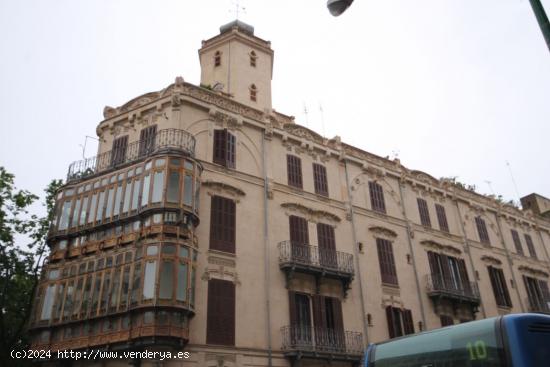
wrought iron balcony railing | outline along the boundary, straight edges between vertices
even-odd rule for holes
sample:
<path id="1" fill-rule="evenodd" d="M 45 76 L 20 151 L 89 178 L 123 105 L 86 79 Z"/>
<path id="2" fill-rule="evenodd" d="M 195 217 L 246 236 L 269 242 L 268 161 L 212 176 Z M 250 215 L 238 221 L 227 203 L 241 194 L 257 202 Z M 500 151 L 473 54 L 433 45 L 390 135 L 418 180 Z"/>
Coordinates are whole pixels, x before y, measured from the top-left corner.
<path id="1" fill-rule="evenodd" d="M 427 275 L 426 278 L 426 284 L 428 293 L 432 295 L 444 296 L 448 298 L 454 298 L 479 304 L 480 300 L 480 296 L 478 288 L 475 282 L 463 282 L 459 279 L 450 277 Z"/>
<path id="2" fill-rule="evenodd" d="M 354 359 L 353 357 L 360 359 L 363 352 L 363 344 L 362 333 L 358 332 L 347 331 L 315 327 L 304 325 L 290 325 L 281 328 L 282 338 L 282 349 L 286 352 L 299 352 L 304 353 L 311 352 L 317 355 L 325 353 L 331 354 L 334 359 L 338 359 L 334 354 L 339 354 L 346 359 Z"/>
<path id="3" fill-rule="evenodd" d="M 527 298 L 526 300 L 526 304 L 527 304 L 529 308 L 529 312 L 533 312 L 544 313 L 550 314 L 550 300 L 547 302 L 537 299 Z"/>
<path id="4" fill-rule="evenodd" d="M 74 162 L 69 167 L 67 177 L 67 182 L 77 180 L 114 168 L 130 163 L 159 152 L 173 150 L 182 152 L 187 155 L 194 156 L 195 146 L 195 139 L 191 134 L 186 131 L 178 129 L 162 129 L 150 138 L 133 142 L 126 145 L 122 145 L 111 150 L 90 158 Z"/>
<path id="5" fill-rule="evenodd" d="M 353 275 L 354 271 L 353 260 L 353 255 L 329 249 L 325 249 L 313 246 L 297 244 L 290 241 L 283 241 L 278 244 L 279 250 L 279 260 L 281 267 L 286 264 L 297 265 L 301 265 L 312 268 L 318 268 L 321 270 L 338 272 Z"/>

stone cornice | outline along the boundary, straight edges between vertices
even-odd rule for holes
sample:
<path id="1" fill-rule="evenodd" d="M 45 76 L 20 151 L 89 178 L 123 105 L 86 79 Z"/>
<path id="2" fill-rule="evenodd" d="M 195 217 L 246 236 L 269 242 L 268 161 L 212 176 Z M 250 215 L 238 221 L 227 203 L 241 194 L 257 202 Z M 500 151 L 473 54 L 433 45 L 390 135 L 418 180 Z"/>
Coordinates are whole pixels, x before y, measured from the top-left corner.
<path id="1" fill-rule="evenodd" d="M 370 227 L 369 228 L 369 232 L 370 231 L 376 235 L 380 235 L 386 237 L 392 238 L 396 238 L 397 237 L 397 233 L 394 231 L 390 229 L 384 227 L 378 226 L 372 226 Z"/>
<path id="2" fill-rule="evenodd" d="M 323 218 L 335 222 L 341 222 L 341 220 L 338 216 L 328 212 L 321 210 L 314 209 L 298 203 L 282 203 L 280 207 L 305 214 L 310 216 L 314 218 Z"/>
<path id="3" fill-rule="evenodd" d="M 246 195 L 244 191 L 236 187 L 223 182 L 221 182 L 210 180 L 206 180 L 201 183 L 202 186 L 205 187 L 211 188 L 220 191 L 224 191 L 229 193 L 233 195 L 234 196 L 244 196 Z"/>
<path id="4" fill-rule="evenodd" d="M 543 277 L 548 278 L 549 276 L 549 274 L 545 271 L 530 267 L 525 265 L 522 265 L 518 267 L 518 270 L 524 273 L 530 274 L 531 275 Z"/>
<path id="5" fill-rule="evenodd" d="M 502 261 L 492 256 L 487 255 L 483 255 L 481 258 L 481 260 L 489 264 L 498 266 L 502 265 Z"/>
<path id="6" fill-rule="evenodd" d="M 459 255 L 463 252 L 461 250 L 453 246 L 449 245 L 445 245 L 432 240 L 422 240 L 421 239 L 420 244 L 427 247 L 441 251 L 446 251 L 455 255 Z"/>

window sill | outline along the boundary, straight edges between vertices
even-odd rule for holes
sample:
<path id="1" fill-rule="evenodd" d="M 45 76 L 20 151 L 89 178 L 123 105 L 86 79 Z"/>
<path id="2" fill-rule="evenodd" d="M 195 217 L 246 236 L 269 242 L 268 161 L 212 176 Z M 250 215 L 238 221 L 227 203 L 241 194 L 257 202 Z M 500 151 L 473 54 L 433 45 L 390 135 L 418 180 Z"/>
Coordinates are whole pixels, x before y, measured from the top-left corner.
<path id="1" fill-rule="evenodd" d="M 208 252 L 210 254 L 220 255 L 233 258 L 236 258 L 236 254 L 235 253 L 231 253 L 219 250 L 211 249 L 209 249 Z"/>

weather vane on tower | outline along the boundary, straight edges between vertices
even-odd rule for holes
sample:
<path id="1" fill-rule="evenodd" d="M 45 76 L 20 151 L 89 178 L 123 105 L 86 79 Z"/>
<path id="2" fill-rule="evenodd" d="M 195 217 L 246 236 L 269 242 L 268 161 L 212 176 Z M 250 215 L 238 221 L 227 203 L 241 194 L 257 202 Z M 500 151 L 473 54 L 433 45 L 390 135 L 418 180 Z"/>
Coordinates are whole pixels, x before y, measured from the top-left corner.
<path id="1" fill-rule="evenodd" d="M 237 21 L 239 18 L 239 13 L 246 13 L 246 9 L 243 5 L 242 7 L 239 0 L 235 0 L 232 2 L 234 7 L 235 7 L 234 10 L 229 10 L 230 13 L 235 12 L 235 15 Z"/>

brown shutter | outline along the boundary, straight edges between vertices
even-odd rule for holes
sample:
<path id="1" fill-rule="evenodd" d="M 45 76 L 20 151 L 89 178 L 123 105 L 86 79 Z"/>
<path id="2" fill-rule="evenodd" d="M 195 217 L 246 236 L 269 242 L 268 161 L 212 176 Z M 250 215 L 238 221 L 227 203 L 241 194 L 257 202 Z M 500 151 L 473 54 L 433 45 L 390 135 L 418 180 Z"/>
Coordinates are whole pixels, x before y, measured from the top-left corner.
<path id="1" fill-rule="evenodd" d="M 475 217 L 475 221 L 478 232 L 479 237 L 481 242 L 486 244 L 490 244 L 490 239 L 487 230 L 485 221 L 480 217 L 478 216 L 479 217 Z"/>
<path id="2" fill-rule="evenodd" d="M 295 292 L 291 291 L 288 292 L 289 298 L 289 306 L 290 326 L 297 325 L 296 307 Z"/>
<path id="3" fill-rule="evenodd" d="M 330 299 L 320 295 L 314 295 L 312 298 L 313 315 L 315 340 L 317 346 L 326 345 L 328 341 L 327 334 L 327 319 L 325 302 Z"/>
<path id="4" fill-rule="evenodd" d="M 321 223 L 317 223 L 317 232 L 319 249 L 319 260 L 321 265 L 327 267 L 333 268 L 337 268 L 338 266 L 334 232 L 334 228 L 329 225 Z"/>
<path id="5" fill-rule="evenodd" d="M 126 159 L 126 154 L 128 142 L 128 136 L 117 137 L 119 138 L 114 139 L 111 154 L 111 164 L 112 166 L 124 163 Z"/>
<path id="6" fill-rule="evenodd" d="M 535 249 L 531 236 L 529 234 L 525 234 L 524 236 L 525 238 L 527 247 L 531 257 L 535 259 L 537 259 L 537 255 Z"/>
<path id="7" fill-rule="evenodd" d="M 210 235 L 210 248 L 213 249 L 231 253 L 235 253 L 235 235 L 236 217 L 235 213 L 236 207 L 234 201 L 218 196 L 213 196 L 211 200 L 211 212 Z"/>
<path id="8" fill-rule="evenodd" d="M 403 322 L 404 334 L 406 335 L 410 334 L 414 334 L 415 330 L 414 329 L 414 325 L 411 310 L 405 309 L 402 312 Z"/>
<path id="9" fill-rule="evenodd" d="M 392 247 L 392 243 L 388 240 L 377 238 L 376 241 L 377 245 L 378 255 L 379 262 L 382 280 L 383 283 L 398 285 L 398 281 L 395 266 L 393 252 Z"/>
<path id="10" fill-rule="evenodd" d="M 512 228 L 511 233 L 516 251 L 516 253 L 521 254 L 519 255 L 524 255 L 524 254 L 520 238 L 518 232 Z"/>
<path id="11" fill-rule="evenodd" d="M 541 291 L 544 304 L 545 308 L 545 310 L 548 310 L 548 304 L 546 303 L 550 302 L 550 293 L 547 282 L 543 280 L 538 280 L 539 287 Z"/>
<path id="12" fill-rule="evenodd" d="M 326 167 L 317 163 L 313 163 L 314 183 L 315 193 L 321 195 L 328 196 L 328 189 L 327 178 Z"/>
<path id="13" fill-rule="evenodd" d="M 523 278 L 526 289 L 527 292 L 530 305 L 534 309 L 537 303 L 537 299 L 536 294 L 532 288 L 529 279 L 530 281 L 530 278 L 524 275 Z"/>
<path id="14" fill-rule="evenodd" d="M 431 274 L 433 278 L 435 278 L 440 279 L 441 275 L 437 257 L 439 255 L 431 251 L 428 251 L 428 257 Z"/>
<path id="15" fill-rule="evenodd" d="M 441 231 L 449 232 L 449 230 L 445 209 L 442 205 L 438 204 L 435 204 L 436 211 L 439 225 Z"/>
<path id="16" fill-rule="evenodd" d="M 302 177 L 301 162 L 300 158 L 292 155 L 287 155 L 287 167 L 288 185 L 298 188 L 302 189 L 303 186 L 302 181 Z"/>
<path id="17" fill-rule="evenodd" d="M 425 200 L 421 198 L 417 198 L 417 203 L 419 211 L 422 226 L 431 227 L 431 222 L 429 214 L 429 212 L 426 200 Z"/>
<path id="18" fill-rule="evenodd" d="M 375 182 L 369 182 L 369 191 L 371 202 L 372 210 L 384 213 L 386 213 L 385 202 L 384 200 L 383 189 L 381 185 Z"/>
<path id="19" fill-rule="evenodd" d="M 502 288 L 503 294 L 505 302 L 506 302 L 505 305 L 512 308 L 512 304 L 511 300 L 507 286 L 506 280 L 503 273 L 502 269 L 496 269 L 499 271 L 497 272 L 499 279 L 500 277 L 500 281 Z"/>
<path id="20" fill-rule="evenodd" d="M 226 148 L 227 144 L 226 139 L 226 132 L 223 130 L 214 130 L 214 135 L 213 158 L 213 162 L 225 166 L 226 164 Z"/>
<path id="21" fill-rule="evenodd" d="M 227 143 L 226 150 L 226 156 L 227 162 L 226 166 L 229 168 L 235 168 L 236 164 L 236 140 L 234 135 L 226 131 L 226 139 Z"/>
<path id="22" fill-rule="evenodd" d="M 451 270 L 449 266 L 449 261 L 448 256 L 447 256 L 443 254 L 439 254 L 439 256 L 442 272 L 442 276 L 443 280 L 442 285 L 444 285 L 445 289 L 453 289 L 453 285 L 451 279 Z"/>
<path id="23" fill-rule="evenodd" d="M 208 283 L 207 327 L 207 344 L 235 345 L 235 288 L 234 283 L 227 281 L 215 279 L 211 279 Z"/>
<path id="24" fill-rule="evenodd" d="M 386 309 L 386 315 L 388 324 L 389 336 L 390 339 L 396 337 L 395 324 L 393 309 L 391 306 L 387 306 Z"/>
<path id="25" fill-rule="evenodd" d="M 488 266 L 488 270 L 491 284 L 492 286 L 496 301 L 497 305 L 502 306 L 503 304 L 502 296 L 501 292 L 495 272 L 495 268 L 491 267 L 493 266 Z"/>
<path id="26" fill-rule="evenodd" d="M 310 252 L 309 243 L 308 226 L 307 222 L 304 218 L 296 216 L 289 216 L 290 241 L 291 245 L 291 251 L 293 260 L 304 263 L 310 263 L 310 257 L 309 250 Z"/>
<path id="27" fill-rule="evenodd" d="M 466 293 L 467 295 L 471 295 L 472 291 L 470 282 L 465 263 L 466 262 L 462 259 L 457 259 L 457 260 L 460 276 L 462 283 L 462 287 Z"/>
<path id="28" fill-rule="evenodd" d="M 338 298 L 327 298 L 332 301 L 332 306 L 334 325 L 334 330 L 335 338 L 334 343 L 338 349 L 345 349 L 345 334 L 343 320 L 343 316 L 341 302 Z"/>
<path id="29" fill-rule="evenodd" d="M 141 157 L 145 156 L 149 154 L 154 150 L 156 137 L 157 127 L 155 124 L 146 128 L 142 129 L 140 133 L 139 150 L 139 156 Z"/>

